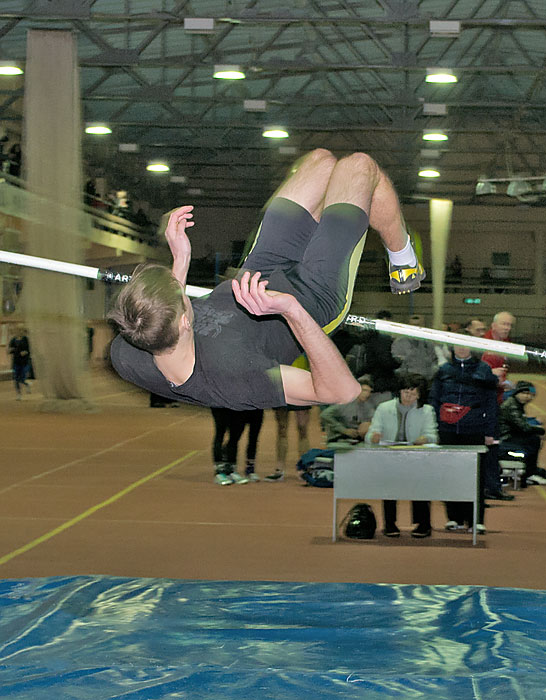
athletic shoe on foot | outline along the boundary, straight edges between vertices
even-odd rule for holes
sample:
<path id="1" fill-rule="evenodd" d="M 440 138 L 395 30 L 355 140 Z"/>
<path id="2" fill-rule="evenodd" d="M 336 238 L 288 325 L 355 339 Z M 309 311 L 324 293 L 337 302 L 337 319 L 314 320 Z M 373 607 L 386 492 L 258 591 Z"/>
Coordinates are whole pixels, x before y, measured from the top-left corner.
<path id="1" fill-rule="evenodd" d="M 445 530 L 450 531 L 461 531 L 465 529 L 465 526 L 458 523 L 455 521 L 452 520 L 448 521 L 444 527 Z"/>
<path id="2" fill-rule="evenodd" d="M 526 480 L 527 485 L 542 485 L 546 484 L 546 478 L 544 478 L 538 475 L 539 474 L 535 474 L 531 476 Z"/>
<path id="3" fill-rule="evenodd" d="M 477 524 L 476 526 L 476 530 L 477 534 L 486 534 L 486 529 L 484 525 L 482 524 Z M 474 528 L 470 527 L 468 529 L 468 533 L 472 533 Z"/>
<path id="4" fill-rule="evenodd" d="M 415 538 L 425 538 L 431 536 L 431 527 L 427 525 L 419 524 L 411 531 L 411 536 Z"/>
<path id="5" fill-rule="evenodd" d="M 214 478 L 214 483 L 221 485 L 231 485 L 233 482 L 229 475 L 222 473 L 216 473 L 215 477 Z"/>
<path id="6" fill-rule="evenodd" d="M 245 484 L 249 482 L 249 481 L 248 477 L 240 475 L 235 471 L 228 475 L 228 476 L 234 484 Z"/>
<path id="7" fill-rule="evenodd" d="M 260 481 L 260 477 L 254 472 L 247 472 L 245 475 L 249 482 L 258 482 Z"/>
<path id="8" fill-rule="evenodd" d="M 389 275 L 391 292 L 394 294 L 405 294 L 416 290 L 421 286 L 421 282 L 426 278 L 426 273 L 420 262 L 417 262 L 415 266 L 405 265 L 399 266 L 389 263 Z"/>
<path id="9" fill-rule="evenodd" d="M 399 528 L 395 525 L 389 525 L 384 528 L 383 533 L 386 537 L 390 537 L 393 538 L 398 537 L 400 536 L 400 532 Z"/>
<path id="10" fill-rule="evenodd" d="M 273 482 L 282 482 L 284 479 L 284 472 L 279 470 L 278 470 L 273 473 L 274 474 L 269 475 L 264 478 L 264 481 Z"/>

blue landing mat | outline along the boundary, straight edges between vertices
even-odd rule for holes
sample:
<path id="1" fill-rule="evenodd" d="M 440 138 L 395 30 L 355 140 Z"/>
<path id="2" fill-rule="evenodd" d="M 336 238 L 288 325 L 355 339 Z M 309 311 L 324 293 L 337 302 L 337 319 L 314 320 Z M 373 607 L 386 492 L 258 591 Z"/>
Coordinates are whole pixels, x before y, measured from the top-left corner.
<path id="1" fill-rule="evenodd" d="M 189 581 L 84 576 L 0 581 L 0 697 L 22 700 L 190 699 L 239 700 L 244 698 L 286 700 L 418 698 L 449 699 L 544 700 L 546 684 L 546 591 L 456 586 Z"/>

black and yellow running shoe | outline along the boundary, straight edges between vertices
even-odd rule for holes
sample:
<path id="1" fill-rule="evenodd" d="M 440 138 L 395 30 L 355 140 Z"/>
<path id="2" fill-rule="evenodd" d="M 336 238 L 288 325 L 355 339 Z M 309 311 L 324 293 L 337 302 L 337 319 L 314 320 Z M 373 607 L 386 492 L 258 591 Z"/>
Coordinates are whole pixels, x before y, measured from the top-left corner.
<path id="1" fill-rule="evenodd" d="M 421 286 L 421 282 L 426 278 L 426 273 L 420 262 L 417 262 L 416 265 L 405 265 L 399 266 L 389 263 L 389 275 L 391 292 L 394 294 L 405 294 L 417 290 Z"/>

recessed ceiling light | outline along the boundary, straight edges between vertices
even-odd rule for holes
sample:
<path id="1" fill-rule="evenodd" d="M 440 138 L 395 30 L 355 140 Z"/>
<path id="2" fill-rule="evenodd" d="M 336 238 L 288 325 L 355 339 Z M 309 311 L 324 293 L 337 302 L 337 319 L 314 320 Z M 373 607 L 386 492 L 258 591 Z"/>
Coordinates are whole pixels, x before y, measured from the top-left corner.
<path id="1" fill-rule="evenodd" d="M 261 135 L 266 138 L 279 139 L 288 138 L 289 134 L 283 127 L 274 126 L 270 127 L 265 127 Z"/>
<path id="2" fill-rule="evenodd" d="M 427 68 L 426 82 L 433 83 L 457 83 L 457 77 L 453 74 L 452 69 L 440 67 L 442 68 Z"/>
<path id="3" fill-rule="evenodd" d="M 166 163 L 160 162 L 150 162 L 146 167 L 147 170 L 153 172 L 167 172 L 171 169 L 169 167 Z"/>
<path id="4" fill-rule="evenodd" d="M 444 131 L 437 129 L 425 129 L 423 132 L 422 139 L 426 141 L 444 141 L 448 140 L 448 135 Z"/>
<path id="5" fill-rule="evenodd" d="M 110 127 L 103 123 L 88 123 L 85 129 L 85 133 L 92 134 L 109 134 L 113 132 Z"/>
<path id="6" fill-rule="evenodd" d="M 0 61 L 0 75 L 4 75 L 8 76 L 19 75 L 23 74 L 23 70 L 12 61 L 3 60 L 5 61 Z"/>
<path id="7" fill-rule="evenodd" d="M 218 79 L 233 80 L 238 80 L 246 78 L 245 74 L 239 65 L 226 65 L 215 65 L 214 70 L 213 77 Z"/>
<path id="8" fill-rule="evenodd" d="M 419 177 L 428 178 L 436 178 L 440 176 L 440 172 L 436 170 L 431 168 L 423 168 L 418 173 Z"/>

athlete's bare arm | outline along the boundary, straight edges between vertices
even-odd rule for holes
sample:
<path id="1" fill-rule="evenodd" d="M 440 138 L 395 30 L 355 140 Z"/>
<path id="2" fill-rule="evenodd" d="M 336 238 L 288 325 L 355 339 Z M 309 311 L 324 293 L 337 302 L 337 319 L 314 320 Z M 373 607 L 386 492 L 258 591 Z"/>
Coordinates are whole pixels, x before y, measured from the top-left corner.
<path id="1" fill-rule="evenodd" d="M 188 237 L 186 233 L 186 229 L 194 225 L 193 219 L 193 206 L 187 205 L 176 209 L 172 211 L 169 217 L 165 233 L 173 258 L 173 262 L 172 271 L 173 275 L 180 283 L 184 287 L 186 283 L 186 279 L 191 259 L 191 245 Z"/>
<path id="2" fill-rule="evenodd" d="M 293 295 L 266 290 L 267 281 L 260 281 L 260 272 L 251 275 L 247 270 L 243 275 L 240 281 L 232 280 L 233 292 L 238 302 L 251 313 L 258 316 L 263 315 L 278 314 L 283 316 L 306 353 L 310 367 L 310 372 L 305 370 L 281 364 L 281 374 L 286 402 L 290 404 L 301 405 L 320 403 L 348 403 L 357 397 L 362 389 L 351 373 L 343 358 L 333 343 Z"/>

